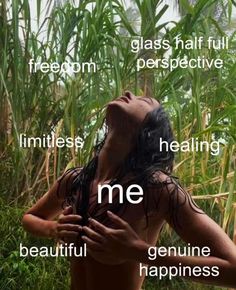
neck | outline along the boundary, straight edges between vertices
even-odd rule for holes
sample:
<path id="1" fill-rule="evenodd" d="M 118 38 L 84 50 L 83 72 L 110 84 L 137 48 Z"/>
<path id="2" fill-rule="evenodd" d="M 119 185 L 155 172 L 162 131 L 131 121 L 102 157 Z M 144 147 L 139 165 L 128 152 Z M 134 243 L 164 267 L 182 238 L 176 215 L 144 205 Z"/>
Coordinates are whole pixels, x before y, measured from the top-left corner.
<path id="1" fill-rule="evenodd" d="M 98 165 L 96 174 L 95 178 L 99 183 L 110 180 L 119 174 L 122 167 L 126 158 L 130 152 L 132 148 L 132 143 L 131 136 L 124 136 L 126 135 L 121 136 L 115 132 L 109 132 L 105 142 L 99 154 L 98 159 Z"/>

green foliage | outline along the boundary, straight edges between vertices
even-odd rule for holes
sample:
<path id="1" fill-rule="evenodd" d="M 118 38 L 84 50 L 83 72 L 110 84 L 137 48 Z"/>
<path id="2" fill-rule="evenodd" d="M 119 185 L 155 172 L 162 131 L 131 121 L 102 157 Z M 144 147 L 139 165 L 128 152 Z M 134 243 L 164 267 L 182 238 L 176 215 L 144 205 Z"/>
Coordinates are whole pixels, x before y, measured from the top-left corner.
<path id="1" fill-rule="evenodd" d="M 30 290 L 34 289 L 39 290 L 48 290 L 52 289 L 59 290 L 69 289 L 69 263 L 65 258 L 59 257 L 60 258 L 48 257 L 44 258 L 40 257 L 20 257 L 20 242 L 23 246 L 30 247 L 33 245 L 39 247 L 45 246 L 47 247 L 52 246 L 55 242 L 46 240 L 33 238 L 33 237 L 25 233 L 21 225 L 21 217 L 26 209 L 5 205 L 4 201 L 0 199 L 1 212 L 0 215 L 1 224 L 0 235 L 2 238 L 0 249 L 0 290 L 12 290 L 19 289 Z"/>

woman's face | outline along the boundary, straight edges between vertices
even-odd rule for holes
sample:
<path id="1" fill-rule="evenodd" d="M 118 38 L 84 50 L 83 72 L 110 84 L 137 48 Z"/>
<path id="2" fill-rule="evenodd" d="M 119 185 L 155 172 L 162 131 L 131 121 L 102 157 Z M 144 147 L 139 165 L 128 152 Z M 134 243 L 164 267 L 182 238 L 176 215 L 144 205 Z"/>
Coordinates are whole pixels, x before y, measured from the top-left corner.
<path id="1" fill-rule="evenodd" d="M 157 100 L 151 98 L 145 97 L 138 97 L 134 96 L 131 92 L 126 92 L 124 95 L 108 103 L 107 110 L 107 120 L 109 124 L 109 120 L 114 122 L 117 121 L 122 122 L 122 118 L 123 119 L 128 123 L 126 124 L 131 123 L 138 126 L 142 124 L 143 121 L 147 114 L 148 113 L 157 108 L 161 105 L 160 104 Z"/>

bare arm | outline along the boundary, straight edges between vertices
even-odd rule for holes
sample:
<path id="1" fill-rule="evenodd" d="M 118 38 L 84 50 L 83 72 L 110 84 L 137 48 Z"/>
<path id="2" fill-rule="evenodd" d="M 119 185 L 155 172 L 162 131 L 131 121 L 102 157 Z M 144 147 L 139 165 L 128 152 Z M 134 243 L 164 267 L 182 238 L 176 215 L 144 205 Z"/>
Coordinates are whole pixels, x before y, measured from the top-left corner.
<path id="1" fill-rule="evenodd" d="M 77 215 L 72 215 L 72 208 L 67 208 L 63 213 L 67 216 L 61 215 L 57 221 L 53 220 L 63 211 L 62 205 L 65 199 L 66 192 L 69 188 L 70 184 L 74 176 L 79 172 L 73 171 L 66 175 L 61 181 L 57 181 L 48 192 L 41 197 L 24 215 L 22 221 L 23 226 L 25 230 L 36 236 L 42 237 L 55 238 L 59 238 L 67 236 L 73 238 L 77 237 L 80 229 L 78 223 L 81 219 L 81 217 Z"/>
<path id="2" fill-rule="evenodd" d="M 189 266 L 192 268 L 196 266 L 202 268 L 206 266 L 211 268 L 215 266 L 219 267 L 219 275 L 215 276 L 211 275 L 207 276 L 202 275 L 198 277 L 192 275 L 190 278 L 195 281 L 228 287 L 236 287 L 236 247 L 227 235 L 218 224 L 217 224 L 208 216 L 204 212 L 201 213 L 193 210 L 187 197 L 185 204 L 184 203 L 187 193 L 178 187 L 178 191 L 179 203 L 183 203 L 184 205 L 180 207 L 177 217 L 179 222 L 178 225 L 173 223 L 173 216 L 171 216 L 169 210 L 166 211 L 165 219 L 174 229 L 181 238 L 187 243 L 189 243 L 193 246 L 203 247 L 205 246 L 209 247 L 211 253 L 209 257 L 177 256 L 172 256 L 158 257 L 155 261 L 150 261 L 146 255 L 143 256 L 143 262 L 153 265 L 158 266 L 164 265 L 169 266 L 178 266 L 181 262 L 181 266 Z M 165 196 L 162 200 L 166 205 L 168 200 L 169 202 L 168 196 Z M 142 248 L 141 252 L 144 253 Z"/>

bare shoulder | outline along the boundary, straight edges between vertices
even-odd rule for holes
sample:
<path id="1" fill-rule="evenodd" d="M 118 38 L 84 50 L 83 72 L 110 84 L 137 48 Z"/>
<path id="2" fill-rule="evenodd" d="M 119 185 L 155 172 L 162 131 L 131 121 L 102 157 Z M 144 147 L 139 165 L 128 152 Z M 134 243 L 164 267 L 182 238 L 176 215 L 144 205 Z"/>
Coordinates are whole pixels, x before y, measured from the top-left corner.
<path id="1" fill-rule="evenodd" d="M 78 168 L 73 168 L 66 171 L 53 185 L 26 213 L 27 214 L 32 214 L 41 218 L 49 220 L 54 219 L 57 215 L 61 213 L 63 208 L 63 205 L 67 198 L 67 194 L 70 192 L 73 182 L 78 176 L 81 170 Z"/>
<path id="2" fill-rule="evenodd" d="M 157 170 L 159 171 L 156 171 L 149 177 L 148 182 L 146 189 L 147 193 L 145 202 L 149 212 L 151 212 L 163 217 L 166 213 L 168 210 L 168 202 L 167 197 L 170 195 L 167 193 L 173 191 L 177 184 L 174 179 L 170 176 L 161 171 Z"/>
<path id="3" fill-rule="evenodd" d="M 173 190 L 177 187 L 179 186 L 179 184 L 176 177 L 173 176 L 163 172 L 164 171 L 159 170 L 155 172 L 154 172 L 149 180 L 149 188 L 156 191 L 160 191 L 164 192 L 167 190 L 169 192 Z"/>
<path id="4" fill-rule="evenodd" d="M 74 183 L 79 176 L 83 168 L 81 167 L 75 167 L 67 170 L 65 172 L 57 181 L 57 195 L 64 198 L 67 194 L 69 192 L 72 190 L 72 187 Z"/>
<path id="5" fill-rule="evenodd" d="M 202 211 L 194 201 L 189 193 L 182 186 L 177 177 L 168 174 L 161 171 L 156 171 L 150 179 L 149 186 L 148 185 L 149 194 L 152 200 L 156 205 L 157 210 L 162 213 L 168 221 L 175 226 L 179 223 L 179 217 L 184 208 L 192 211 L 198 213 L 203 213 Z"/>

